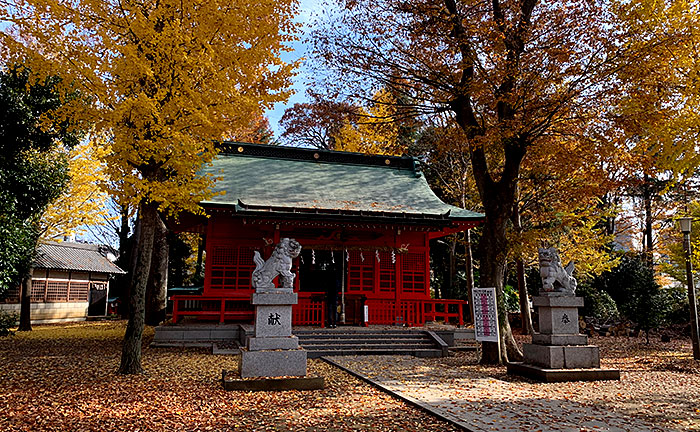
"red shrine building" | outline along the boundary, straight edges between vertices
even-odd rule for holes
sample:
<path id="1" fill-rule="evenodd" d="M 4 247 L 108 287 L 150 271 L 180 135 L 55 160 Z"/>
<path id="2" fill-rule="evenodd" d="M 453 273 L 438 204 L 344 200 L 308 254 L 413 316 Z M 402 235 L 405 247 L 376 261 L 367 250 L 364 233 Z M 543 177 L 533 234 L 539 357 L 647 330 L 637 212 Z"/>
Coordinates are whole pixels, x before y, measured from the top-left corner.
<path id="1" fill-rule="evenodd" d="M 251 276 L 255 267 L 253 256 L 256 250 L 267 260 L 275 245 L 283 238 L 295 238 L 303 247 L 300 256 L 293 261 L 294 287 L 300 301 L 293 307 L 293 325 L 325 325 L 329 293 L 336 289 L 341 323 L 358 325 L 389 324 L 418 325 L 435 320 L 461 324 L 466 301 L 431 298 L 429 240 L 474 227 L 483 220 L 483 215 L 443 203 L 431 190 L 415 158 L 236 143 L 225 143 L 212 165 L 205 170 L 217 178 L 213 198 L 200 203 L 208 217 L 181 223 L 180 230 L 197 231 L 206 235 L 205 278 L 202 295 L 173 295 L 173 323 L 185 316 L 215 319 L 220 322 L 253 321 Z"/>

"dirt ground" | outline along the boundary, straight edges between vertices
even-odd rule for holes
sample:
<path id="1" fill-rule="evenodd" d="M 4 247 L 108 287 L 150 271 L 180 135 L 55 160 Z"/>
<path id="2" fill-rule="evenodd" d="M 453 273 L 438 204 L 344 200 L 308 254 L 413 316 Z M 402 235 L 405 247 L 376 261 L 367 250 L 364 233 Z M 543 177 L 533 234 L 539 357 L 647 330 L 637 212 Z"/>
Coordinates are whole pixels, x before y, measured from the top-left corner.
<path id="1" fill-rule="evenodd" d="M 455 428 L 366 384 L 320 361 L 309 361 L 309 373 L 324 376 L 328 387 L 321 391 L 254 392 L 225 392 L 219 381 L 222 369 L 236 369 L 237 357 L 211 355 L 208 350 L 147 348 L 154 331 L 146 330 L 143 363 L 148 374 L 140 376 L 117 375 L 125 322 L 92 322 L 75 324 L 36 326 L 34 331 L 0 339 L 0 430 L 5 431 L 166 431 L 232 430 L 355 431 L 449 431 Z M 484 367 L 476 365 L 476 353 L 460 353 L 444 359 L 430 359 L 427 365 L 444 380 L 472 375 L 496 382 L 506 389 L 513 385 L 539 397 L 572 400 L 584 405 L 590 404 L 640 419 L 663 430 L 700 430 L 700 369 L 692 357 L 689 342 L 678 340 L 663 344 L 654 338 L 648 347 L 643 338 L 599 337 L 590 341 L 600 346 L 603 366 L 622 369 L 622 379 L 618 382 L 542 384 L 506 375 L 504 367 Z M 384 361 L 376 364 L 377 371 L 396 368 L 396 364 Z M 523 412 L 536 416 L 536 408 L 523 407 Z"/>

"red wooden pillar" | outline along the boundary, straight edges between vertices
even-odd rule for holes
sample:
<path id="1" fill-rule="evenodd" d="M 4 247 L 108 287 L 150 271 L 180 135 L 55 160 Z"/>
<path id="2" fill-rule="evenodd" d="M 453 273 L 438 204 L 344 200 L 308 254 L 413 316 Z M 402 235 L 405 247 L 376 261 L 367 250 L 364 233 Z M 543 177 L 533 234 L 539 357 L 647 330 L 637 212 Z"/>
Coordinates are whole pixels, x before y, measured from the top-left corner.
<path id="1" fill-rule="evenodd" d="M 377 262 L 376 257 L 376 252 L 372 254 L 372 260 L 374 261 L 373 276 L 373 292 L 371 298 L 376 298 L 380 295 L 381 291 L 380 285 L 381 271 L 381 261 Z M 361 309 L 359 312 L 361 315 L 361 322 L 363 327 L 368 327 L 370 323 L 369 322 L 370 318 L 368 313 L 367 320 L 365 320 L 365 314 L 366 300 L 364 305 L 363 303 Z M 365 297 L 369 299 L 371 297 L 367 296 Z M 380 303 L 383 300 L 379 300 Z"/>
<path id="2" fill-rule="evenodd" d="M 214 253 L 214 241 L 207 241 L 205 244 L 206 256 L 204 265 L 205 267 L 205 275 L 203 287 L 203 294 L 207 294 L 210 292 L 211 286 L 212 269 Z M 212 240 L 216 238 L 214 232 L 216 227 L 214 226 L 215 222 L 213 216 L 207 225 L 206 230 L 206 238 Z"/>
<path id="3" fill-rule="evenodd" d="M 273 246 L 279 243 L 280 241 L 280 225 L 276 223 L 273 235 L 273 242 L 274 242 Z"/>
<path id="4" fill-rule="evenodd" d="M 429 253 L 430 249 L 429 239 L 429 235 L 427 232 L 424 237 L 425 250 L 424 251 L 424 269 L 425 291 L 425 298 L 431 298 L 430 283 L 430 257 Z M 420 320 L 421 325 L 425 323 L 424 310 L 424 306 L 422 302 L 419 303 L 420 310 L 419 314 Z M 432 305 L 433 309 L 436 305 Z"/>
<path id="5" fill-rule="evenodd" d="M 430 267 L 429 242 L 428 233 L 424 237 L 425 246 L 424 253 L 424 257 L 425 263 L 424 268 L 425 276 L 425 293 L 427 298 L 430 298 Z"/>
<path id="6" fill-rule="evenodd" d="M 321 328 L 325 328 L 325 313 L 327 306 L 325 298 L 322 302 L 321 315 Z"/>
<path id="7" fill-rule="evenodd" d="M 396 286 L 394 310 L 394 320 L 401 312 L 401 303 L 403 287 L 403 276 L 402 272 L 403 258 L 403 254 L 396 254 L 395 273 L 396 281 L 395 286 Z M 395 246 L 399 246 L 401 241 L 401 231 L 399 230 L 397 234 Z"/>
<path id="8" fill-rule="evenodd" d="M 173 309 L 172 318 L 173 324 L 177 324 L 179 316 L 179 309 L 178 307 L 179 301 L 177 298 L 173 298 Z"/>

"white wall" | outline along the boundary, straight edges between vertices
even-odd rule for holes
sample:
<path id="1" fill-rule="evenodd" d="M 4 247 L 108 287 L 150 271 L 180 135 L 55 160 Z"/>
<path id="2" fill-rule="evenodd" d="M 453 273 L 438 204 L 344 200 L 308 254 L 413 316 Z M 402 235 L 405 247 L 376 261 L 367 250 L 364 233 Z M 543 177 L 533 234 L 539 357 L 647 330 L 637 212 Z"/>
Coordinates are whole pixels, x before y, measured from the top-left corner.
<path id="1" fill-rule="evenodd" d="M 41 324 L 58 322 L 77 321 L 82 321 L 86 319 L 87 314 L 88 302 L 57 302 L 53 303 L 31 303 L 31 322 L 34 324 Z M 20 313 L 20 304 L 14 303 L 10 303 L 4 304 L 0 303 L 0 311 Z"/>

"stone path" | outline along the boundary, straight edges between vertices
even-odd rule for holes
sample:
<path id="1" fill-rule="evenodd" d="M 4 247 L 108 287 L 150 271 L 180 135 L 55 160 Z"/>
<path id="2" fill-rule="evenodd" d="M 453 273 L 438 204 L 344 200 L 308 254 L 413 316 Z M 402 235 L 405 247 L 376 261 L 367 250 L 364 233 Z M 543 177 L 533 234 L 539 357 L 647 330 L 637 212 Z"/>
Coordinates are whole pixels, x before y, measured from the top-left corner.
<path id="1" fill-rule="evenodd" d="M 493 374 L 473 365 L 460 366 L 458 359 L 422 359 L 405 356 L 345 356 L 325 359 L 368 381 L 469 431 L 573 431 L 577 432 L 600 431 L 632 431 L 637 432 L 682 430 L 657 426 L 653 420 L 635 414 L 639 407 L 611 406 L 605 398 L 596 399 L 596 389 L 602 389 L 601 383 L 566 383 L 548 384 L 534 383 L 518 378 L 494 378 Z M 615 389 L 621 384 L 609 383 L 607 389 Z M 575 389 L 582 389 L 587 395 L 578 395 Z"/>

